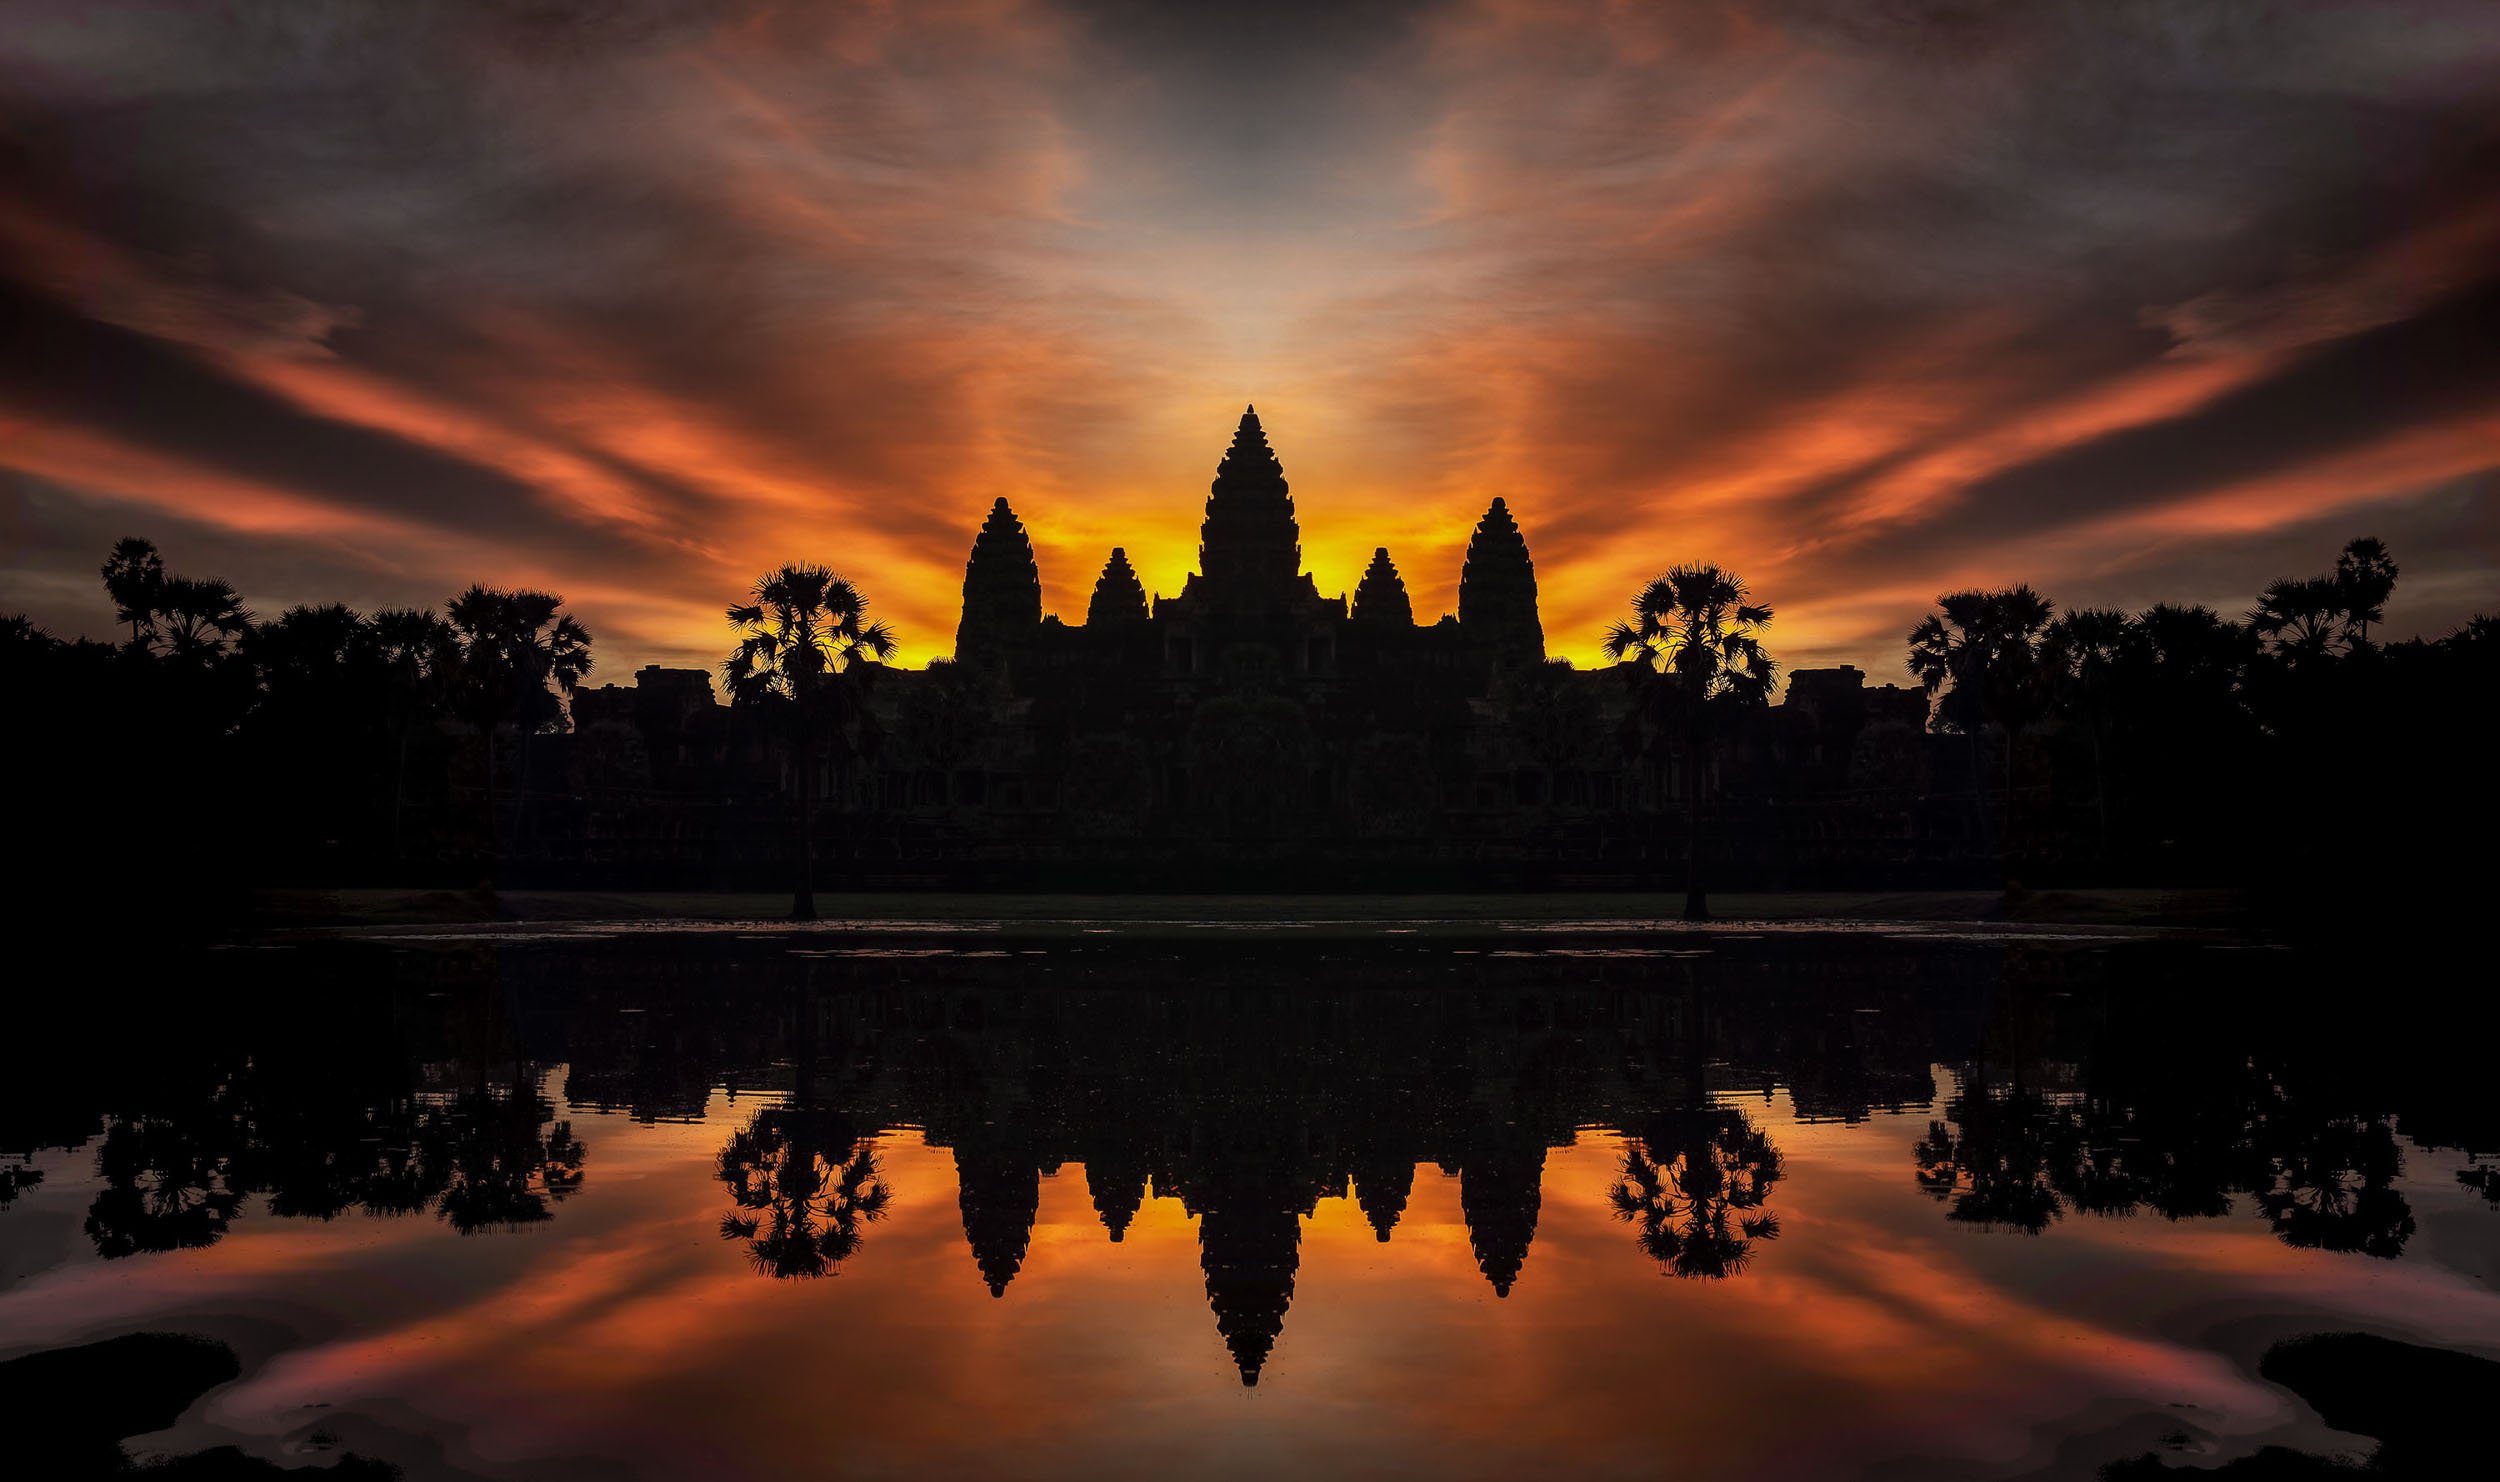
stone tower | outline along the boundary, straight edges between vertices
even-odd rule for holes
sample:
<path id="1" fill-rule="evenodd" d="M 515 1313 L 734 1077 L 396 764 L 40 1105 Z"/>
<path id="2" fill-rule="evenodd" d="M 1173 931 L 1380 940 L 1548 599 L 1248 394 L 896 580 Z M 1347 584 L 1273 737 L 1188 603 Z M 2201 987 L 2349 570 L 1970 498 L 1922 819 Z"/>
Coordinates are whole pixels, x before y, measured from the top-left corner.
<path id="1" fill-rule="evenodd" d="M 1460 1173 L 1460 1204 L 1474 1256 L 1498 1297 L 1506 1297 L 1522 1270 L 1535 1234 L 1541 1205 L 1541 1179 L 1546 1151 L 1539 1145 L 1491 1148 L 1470 1159 Z"/>
<path id="2" fill-rule="evenodd" d="M 1301 558 L 1298 523 L 1281 469 L 1252 406 L 1244 411 L 1232 443 L 1219 466 L 1205 509 L 1199 565 L 1210 598 L 1218 608 L 1235 612 L 1263 612 L 1281 608 L 1291 600 L 1299 583 Z"/>
<path id="3" fill-rule="evenodd" d="M 1533 566 L 1526 544 L 1503 498 L 1496 497 L 1475 530 L 1468 547 L 1459 589 L 1458 616 L 1461 629 L 1472 641 L 1485 645 L 1501 658 L 1542 661 L 1544 649 Z"/>
<path id="4" fill-rule="evenodd" d="M 1245 1387 L 1255 1386 L 1282 1329 L 1292 1299 L 1299 1258 L 1300 1223 L 1281 1189 L 1253 1177 L 1241 1188 L 1229 1189 L 1203 1212 L 1199 1227 L 1202 1266 L 1210 1308 L 1216 1316 L 1218 1330 Z"/>
<path id="5" fill-rule="evenodd" d="M 1121 623 L 1145 620 L 1149 615 L 1145 592 L 1123 549 L 1114 547 L 1093 591 L 1086 619 L 1088 628 L 1099 628 Z"/>
<path id="6" fill-rule="evenodd" d="M 1036 561 L 1028 535 L 1004 497 L 997 499 L 973 546 L 967 564 L 963 592 L 963 607 L 954 654 L 961 663 L 993 663 L 1003 659 L 1010 649 L 1031 639 L 1041 623 L 1041 591 Z"/>
<path id="7" fill-rule="evenodd" d="M 1357 623 L 1413 626 L 1413 613 L 1409 594 L 1386 548 L 1378 548 L 1354 595 L 1351 616 Z"/>

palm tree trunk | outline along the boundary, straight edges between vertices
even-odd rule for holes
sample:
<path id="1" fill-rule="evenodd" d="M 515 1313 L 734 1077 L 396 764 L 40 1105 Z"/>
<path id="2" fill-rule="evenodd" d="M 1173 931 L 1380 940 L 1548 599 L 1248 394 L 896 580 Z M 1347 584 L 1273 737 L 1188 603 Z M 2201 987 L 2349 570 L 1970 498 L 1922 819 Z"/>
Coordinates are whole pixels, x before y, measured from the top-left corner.
<path id="1" fill-rule="evenodd" d="M 798 727 L 799 744 L 796 751 L 798 810 L 798 877 L 794 892 L 791 920 L 810 921 L 817 919 L 814 885 L 814 855 L 813 832 L 815 769 L 810 728 L 802 721 Z"/>
<path id="2" fill-rule="evenodd" d="M 1984 760 L 1983 756 L 1985 721 L 1971 724 L 1968 733 L 1969 744 L 1967 754 L 1974 809 L 1979 830 L 1982 854 L 1993 864 L 1997 863 L 1996 828 L 1986 795 Z"/>
<path id="3" fill-rule="evenodd" d="M 486 847 L 489 859 L 487 887 L 490 891 L 498 883 L 500 856 L 498 845 L 500 834 L 498 819 L 499 807 L 495 727 L 490 723 L 483 731 L 486 756 L 485 822 L 486 830 Z"/>
<path id="4" fill-rule="evenodd" d="M 398 741 L 394 771 L 394 784 L 391 815 L 391 862 L 395 872 L 404 860 L 403 830 L 404 781 L 410 730 L 402 725 Z"/>
<path id="5" fill-rule="evenodd" d="M 509 825 L 504 856 L 507 861 L 518 852 L 519 837 L 525 815 L 529 790 L 531 750 L 531 732 L 516 727 L 516 746 L 518 753 L 515 810 Z"/>
<path id="6" fill-rule="evenodd" d="M 1686 891 L 1683 919 L 1689 922 L 1707 921 L 1710 917 L 1701 878 L 1703 744 L 1697 731 L 1690 739 L 1685 794 L 1687 822 L 1686 833 L 1685 885 Z"/>
<path id="7" fill-rule="evenodd" d="M 2102 869 L 2106 873 L 2109 863 L 2109 821 L 2106 774 L 2099 720 L 2095 715 L 2090 726 L 2095 787 L 2095 802 L 2098 848 Z"/>

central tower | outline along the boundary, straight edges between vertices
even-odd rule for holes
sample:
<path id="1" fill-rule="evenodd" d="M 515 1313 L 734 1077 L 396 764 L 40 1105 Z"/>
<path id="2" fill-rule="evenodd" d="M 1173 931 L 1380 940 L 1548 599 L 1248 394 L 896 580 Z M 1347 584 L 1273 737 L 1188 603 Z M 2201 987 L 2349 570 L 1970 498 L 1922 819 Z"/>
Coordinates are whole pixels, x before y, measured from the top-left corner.
<path id="1" fill-rule="evenodd" d="M 1254 409 L 1246 408 L 1231 445 L 1221 461 L 1205 509 L 1199 567 L 1214 605 L 1230 611 L 1269 611 L 1287 606 L 1301 584 L 1298 524 L 1288 486 Z"/>

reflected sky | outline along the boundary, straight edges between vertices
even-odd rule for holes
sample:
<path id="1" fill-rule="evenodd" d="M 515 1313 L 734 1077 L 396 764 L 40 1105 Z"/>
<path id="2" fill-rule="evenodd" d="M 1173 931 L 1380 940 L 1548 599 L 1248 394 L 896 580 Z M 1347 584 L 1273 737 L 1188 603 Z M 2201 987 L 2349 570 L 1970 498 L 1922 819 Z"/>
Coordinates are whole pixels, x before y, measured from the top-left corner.
<path id="1" fill-rule="evenodd" d="M 200 1331 L 242 1352 L 246 1373 L 138 1449 L 241 1444 L 301 1461 L 342 1446 L 433 1476 L 1343 1475 L 2074 1476 L 2168 1440 L 2190 1460 L 2276 1443 L 2359 1450 L 2253 1371 L 2258 1351 L 2289 1333 L 2351 1327 L 2490 1353 L 2500 1304 L 2489 1288 L 2500 1218 L 2473 1185 L 2471 1102 L 2389 1104 L 2372 1077 L 2321 1062 L 2309 1031 L 2229 1027 L 2238 958 L 2193 947 L 2059 948 L 1765 940 L 1694 961 L 1593 961 L 1572 949 L 1469 963 L 1442 949 L 1124 949 L 869 959 L 832 969 L 775 941 L 302 950 L 199 970 L 258 982 L 271 1012 L 134 1057 L 126 1079 L 88 1065 L 34 1070 L 0 1153 L 25 1181 L 0 1214 L 0 1356 L 126 1331 Z M 813 1264 L 757 1256 L 793 1205 L 819 1230 L 849 1224 Z M 2187 975 L 2217 1000 L 2208 1023 L 2153 990 Z M 138 1195 L 173 1239 L 131 1238 L 115 1190 Z M 83 1096 L 104 1130 L 73 1148 L 42 1127 L 80 1121 Z M 234 1196 L 213 1232 L 191 1217 L 210 1189 Z"/>

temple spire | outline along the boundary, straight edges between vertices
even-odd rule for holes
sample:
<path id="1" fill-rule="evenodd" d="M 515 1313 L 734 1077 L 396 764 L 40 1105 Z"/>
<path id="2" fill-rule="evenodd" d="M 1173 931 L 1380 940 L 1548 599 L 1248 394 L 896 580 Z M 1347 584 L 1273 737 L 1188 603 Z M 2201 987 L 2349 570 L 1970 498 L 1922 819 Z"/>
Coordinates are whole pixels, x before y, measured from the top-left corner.
<path id="1" fill-rule="evenodd" d="M 966 1149 L 959 1146 L 955 1151 L 962 1227 L 983 1281 L 994 1298 L 1002 1296 L 1026 1257 L 1040 1199 L 1039 1170 L 1017 1151 L 1001 1148 Z"/>
<path id="2" fill-rule="evenodd" d="M 1086 622 L 1089 629 L 1130 621 L 1142 621 L 1149 616 L 1145 592 L 1123 549 L 1114 547 L 1093 591 Z"/>
<path id="3" fill-rule="evenodd" d="M 1221 605 L 1238 610 L 1271 609 L 1290 600 L 1300 573 L 1299 529 L 1288 485 L 1253 406 L 1245 409 L 1231 444 L 1221 460 L 1206 503 L 1199 566 L 1207 585 Z"/>
<path id="4" fill-rule="evenodd" d="M 1533 1145 L 1490 1149 L 1470 1159 L 1460 1174 L 1460 1205 L 1474 1257 L 1498 1297 L 1506 1298 L 1524 1266 L 1538 1222 L 1545 1148 Z"/>
<path id="5" fill-rule="evenodd" d="M 1543 660 L 1544 648 L 1533 565 L 1526 543 L 1504 499 L 1496 496 L 1474 532 L 1467 551 L 1459 589 L 1458 616 L 1462 631 L 1503 658 Z"/>
<path id="6" fill-rule="evenodd" d="M 1377 1242 L 1387 1243 L 1411 1196 L 1415 1165 L 1405 1158 L 1383 1158 L 1365 1162 L 1356 1180 L 1356 1201 L 1375 1233 Z"/>
<path id="7" fill-rule="evenodd" d="M 1351 617 L 1357 622 L 1411 626 L 1413 622 L 1412 604 L 1404 583 L 1385 546 L 1377 549 L 1354 594 Z"/>
<path id="8" fill-rule="evenodd" d="M 1245 1387 L 1254 1387 L 1281 1331 L 1292 1297 L 1299 1258 L 1300 1222 L 1274 1184 L 1252 1178 L 1206 1209 L 1200 1220 L 1201 1261 L 1210 1307 L 1216 1317 L 1219 1332 Z"/>
<path id="9" fill-rule="evenodd" d="M 992 662 L 1003 657 L 1007 649 L 1030 638 L 1041 623 L 1041 590 L 1038 569 L 1029 536 L 1003 496 L 997 499 L 973 545 L 967 564 L 963 592 L 963 609 L 956 642 L 956 659 L 963 662 Z"/>

